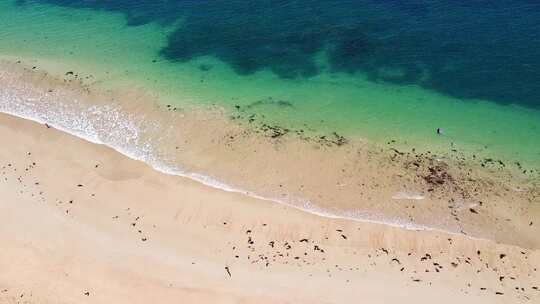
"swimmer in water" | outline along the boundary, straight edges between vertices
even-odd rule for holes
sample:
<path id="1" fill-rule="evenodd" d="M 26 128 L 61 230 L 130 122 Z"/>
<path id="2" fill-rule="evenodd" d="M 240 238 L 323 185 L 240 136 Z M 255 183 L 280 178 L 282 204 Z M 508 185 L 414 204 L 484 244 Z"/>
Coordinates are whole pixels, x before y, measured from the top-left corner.
<path id="1" fill-rule="evenodd" d="M 437 132 L 438 135 L 442 135 L 443 131 L 441 128 L 437 128 L 436 132 Z"/>

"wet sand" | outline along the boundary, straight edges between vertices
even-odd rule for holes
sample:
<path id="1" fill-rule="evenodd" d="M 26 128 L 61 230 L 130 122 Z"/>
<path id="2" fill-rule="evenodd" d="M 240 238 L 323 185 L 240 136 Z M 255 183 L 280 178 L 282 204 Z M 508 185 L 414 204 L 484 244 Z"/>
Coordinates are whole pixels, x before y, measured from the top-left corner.
<path id="1" fill-rule="evenodd" d="M 160 173 L 141 162 L 130 159 L 105 146 L 93 144 L 44 125 L 2 114 L 0 118 L 0 137 L 2 141 L 0 152 L 0 270 L 0 303 L 169 303 L 180 300 L 187 303 L 345 303 L 356 302 L 379 303 L 536 303 L 540 300 L 540 251 L 433 231 L 410 231 L 389 226 L 321 217 L 278 204 L 208 187 L 189 179 Z"/>

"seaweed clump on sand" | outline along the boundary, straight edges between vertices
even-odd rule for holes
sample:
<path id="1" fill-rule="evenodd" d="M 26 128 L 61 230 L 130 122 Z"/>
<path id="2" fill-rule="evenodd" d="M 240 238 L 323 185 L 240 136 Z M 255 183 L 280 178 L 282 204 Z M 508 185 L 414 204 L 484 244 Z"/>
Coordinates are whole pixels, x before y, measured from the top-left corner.
<path id="1" fill-rule="evenodd" d="M 259 120 L 258 119 L 260 116 L 263 120 L 266 116 L 247 112 L 245 111 L 253 107 L 263 105 L 274 105 L 282 107 L 293 107 L 293 104 L 288 101 L 282 100 L 274 100 L 270 98 L 267 99 L 259 100 L 246 106 L 234 105 L 235 112 L 237 113 L 230 116 L 230 120 L 246 120 L 254 129 L 254 133 L 262 133 L 263 135 L 272 139 L 278 139 L 283 137 L 290 133 L 294 133 L 301 140 L 308 142 L 314 142 L 322 146 L 330 147 L 335 146 L 339 147 L 349 143 L 348 139 L 335 131 L 328 135 L 307 135 L 304 129 L 291 129 L 277 125 L 272 125 Z"/>
<path id="2" fill-rule="evenodd" d="M 289 129 L 278 126 L 277 125 L 273 126 L 265 124 L 262 124 L 261 129 L 266 135 L 274 139 L 279 138 L 289 133 L 290 131 Z"/>
<path id="3" fill-rule="evenodd" d="M 445 167 L 440 165 L 436 165 L 438 166 L 432 166 L 428 167 L 428 174 L 424 176 L 424 179 L 428 184 L 437 186 L 438 185 L 442 185 L 446 183 L 447 182 L 452 182 L 454 181 L 451 175 L 450 175 Z"/>
<path id="4" fill-rule="evenodd" d="M 336 132 L 332 132 L 331 135 L 327 136 L 326 135 L 320 136 L 317 140 L 317 142 L 323 145 L 330 146 L 342 146 L 348 143 L 348 141 L 345 137 L 341 135 Z"/>

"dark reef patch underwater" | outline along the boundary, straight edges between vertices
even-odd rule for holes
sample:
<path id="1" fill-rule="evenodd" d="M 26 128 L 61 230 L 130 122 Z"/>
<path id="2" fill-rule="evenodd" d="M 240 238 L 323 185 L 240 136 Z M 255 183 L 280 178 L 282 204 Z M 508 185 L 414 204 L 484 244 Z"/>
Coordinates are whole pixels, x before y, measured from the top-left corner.
<path id="1" fill-rule="evenodd" d="M 267 68 L 282 78 L 313 77 L 323 71 L 353 73 L 358 71 L 367 74 L 370 79 L 400 84 L 414 84 L 459 98 L 485 99 L 504 104 L 517 104 L 532 108 L 540 108 L 540 2 L 526 0 L 468 1 L 382 1 L 368 0 L 346 1 L 258 1 L 218 0 L 214 1 L 96 0 L 17 0 L 18 5 L 45 3 L 69 7 L 113 11 L 125 14 L 129 27 L 154 22 L 167 25 L 180 21 L 181 25 L 169 35 L 168 44 L 161 51 L 161 55 L 171 61 L 186 61 L 204 55 L 214 56 L 227 63 L 239 74 L 250 74 Z M 327 57 L 326 64 L 321 65 L 318 55 L 324 52 Z"/>

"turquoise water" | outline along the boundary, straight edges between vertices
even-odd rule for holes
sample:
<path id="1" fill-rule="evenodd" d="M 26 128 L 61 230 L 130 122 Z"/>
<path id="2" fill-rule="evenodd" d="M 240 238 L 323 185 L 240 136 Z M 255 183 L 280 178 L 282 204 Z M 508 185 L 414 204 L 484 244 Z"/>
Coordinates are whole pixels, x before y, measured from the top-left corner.
<path id="1" fill-rule="evenodd" d="M 24 58 L 36 58 L 58 63 L 57 68 L 92 73 L 103 86 L 136 83 L 159 94 L 163 103 L 188 104 L 217 104 L 233 112 L 238 104 L 245 113 L 256 115 L 255 119 L 292 128 L 310 128 L 317 132 L 337 132 L 346 136 L 366 138 L 382 144 L 394 139 L 400 144 L 422 150 L 435 149 L 445 150 L 456 149 L 527 163 L 538 167 L 540 160 L 539 52 L 538 43 L 537 5 L 521 1 L 488 5 L 481 10 L 469 5 L 430 4 L 419 2 L 414 5 L 399 5 L 391 1 L 380 4 L 366 0 L 363 6 L 355 2 L 308 1 L 304 3 L 295 1 L 258 4 L 234 1 L 224 2 L 169 1 L 171 7 L 152 1 L 1 1 L 0 6 L 0 54 Z M 436 128 L 443 128 L 443 136 L 435 134 Z"/>

